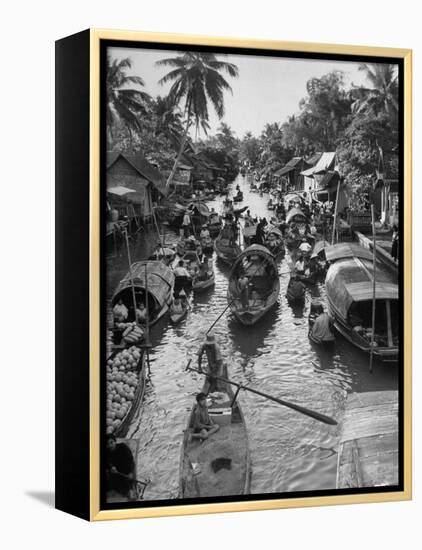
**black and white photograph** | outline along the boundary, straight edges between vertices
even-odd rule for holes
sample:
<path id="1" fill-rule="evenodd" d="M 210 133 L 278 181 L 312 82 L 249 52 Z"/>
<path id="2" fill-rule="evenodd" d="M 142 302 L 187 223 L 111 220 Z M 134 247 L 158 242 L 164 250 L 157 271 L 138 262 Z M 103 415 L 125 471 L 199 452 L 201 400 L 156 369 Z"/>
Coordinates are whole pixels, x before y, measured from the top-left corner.
<path id="1" fill-rule="evenodd" d="M 260 53 L 220 48 L 107 42 L 102 55 L 101 303 L 101 500 L 103 508 L 205 503 L 399 490 L 403 483 L 402 459 L 403 293 L 402 261 L 403 153 L 403 64 L 398 59 L 264 51 Z"/>

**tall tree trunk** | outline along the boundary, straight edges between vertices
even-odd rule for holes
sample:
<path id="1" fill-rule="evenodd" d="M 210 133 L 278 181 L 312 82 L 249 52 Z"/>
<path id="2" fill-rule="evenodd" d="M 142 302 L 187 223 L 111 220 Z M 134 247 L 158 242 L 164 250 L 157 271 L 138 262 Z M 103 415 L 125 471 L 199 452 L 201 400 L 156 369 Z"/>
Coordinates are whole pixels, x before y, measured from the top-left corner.
<path id="1" fill-rule="evenodd" d="M 166 187 L 170 187 L 169 186 L 173 180 L 175 174 L 181 157 L 185 148 L 186 142 L 188 138 L 188 134 L 190 126 L 191 113 L 190 110 L 191 102 L 190 99 L 185 108 L 185 113 L 187 117 L 186 122 L 186 126 L 178 152 L 169 176 L 166 183 Z"/>

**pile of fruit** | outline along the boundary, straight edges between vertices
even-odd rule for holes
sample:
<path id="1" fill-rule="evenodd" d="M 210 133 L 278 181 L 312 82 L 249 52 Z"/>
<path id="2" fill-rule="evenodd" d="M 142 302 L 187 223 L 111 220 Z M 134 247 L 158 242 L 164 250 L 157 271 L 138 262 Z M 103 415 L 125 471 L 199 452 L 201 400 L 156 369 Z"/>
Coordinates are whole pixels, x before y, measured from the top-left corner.
<path id="1" fill-rule="evenodd" d="M 139 380 L 139 377 L 136 371 L 141 355 L 140 351 L 135 345 L 130 348 L 123 350 L 107 361 L 106 373 L 107 389 L 106 416 L 106 426 L 107 434 L 111 434 L 116 431 L 132 406 Z"/>
<path id="2" fill-rule="evenodd" d="M 122 338 L 124 342 L 128 344 L 132 344 L 139 343 L 143 337 L 144 333 L 141 327 L 139 327 L 135 322 L 131 322 L 127 327 L 122 334 Z"/>

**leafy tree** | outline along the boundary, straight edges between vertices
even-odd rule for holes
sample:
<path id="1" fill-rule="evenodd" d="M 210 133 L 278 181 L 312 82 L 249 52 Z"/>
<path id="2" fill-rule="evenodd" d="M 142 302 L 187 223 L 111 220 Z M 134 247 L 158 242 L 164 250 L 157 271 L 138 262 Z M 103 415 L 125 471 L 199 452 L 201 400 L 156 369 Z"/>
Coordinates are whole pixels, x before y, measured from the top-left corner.
<path id="1" fill-rule="evenodd" d="M 129 75 L 128 72 L 132 65 L 130 58 L 125 58 L 120 60 L 116 59 L 112 60 L 110 56 L 107 59 L 106 91 L 107 89 L 107 131 L 109 139 L 112 140 L 115 127 L 119 125 L 127 130 L 130 139 L 133 138 L 134 133 L 141 130 L 140 116 L 147 113 L 151 97 L 139 88 L 144 86 L 144 80 L 139 76 Z M 136 84 L 138 88 L 129 87 Z"/>
<path id="2" fill-rule="evenodd" d="M 285 135 L 285 145 L 289 146 L 295 150 L 296 154 L 302 155 L 318 151 L 326 151 L 335 150 L 338 141 L 347 125 L 351 111 L 352 100 L 344 88 L 344 77 L 342 72 L 334 71 L 319 78 L 312 78 L 307 83 L 307 96 L 300 103 L 300 113 L 284 124 L 282 128 Z"/>
<path id="3" fill-rule="evenodd" d="M 251 166 L 255 166 L 258 162 L 261 151 L 261 145 L 259 139 L 255 137 L 252 133 L 248 131 L 242 140 L 240 148 L 240 157 L 242 161 L 248 162 Z"/>
<path id="4" fill-rule="evenodd" d="M 160 80 L 161 84 L 172 82 L 168 96 L 173 105 L 182 105 L 185 121 L 185 127 L 177 156 L 172 170 L 167 181 L 168 186 L 171 182 L 175 173 L 186 142 L 191 124 L 194 123 L 197 132 L 201 128 L 206 132 L 208 127 L 209 119 L 208 103 L 211 103 L 220 119 L 224 116 L 224 91 L 233 91 L 226 79 L 222 75 L 223 71 L 232 77 L 238 77 L 238 68 L 233 64 L 219 60 L 214 54 L 201 52 L 182 52 L 178 57 L 164 59 L 157 62 L 158 66 L 170 67 L 172 70 Z"/>
<path id="5" fill-rule="evenodd" d="M 351 96 L 354 101 L 352 107 L 354 113 L 360 114 L 366 112 L 371 112 L 376 115 L 383 112 L 388 114 L 391 123 L 395 125 L 397 120 L 398 108 L 398 83 L 397 66 L 390 64 L 361 64 L 358 69 L 364 72 L 367 79 L 372 86 L 371 88 L 359 87 L 354 87 L 351 91 Z"/>

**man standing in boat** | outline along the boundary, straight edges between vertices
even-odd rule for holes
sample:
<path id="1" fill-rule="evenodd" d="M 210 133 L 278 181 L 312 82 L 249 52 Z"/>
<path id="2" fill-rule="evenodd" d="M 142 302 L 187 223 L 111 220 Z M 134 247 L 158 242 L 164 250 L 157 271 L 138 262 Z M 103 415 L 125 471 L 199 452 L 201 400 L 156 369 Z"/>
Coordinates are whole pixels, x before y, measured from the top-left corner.
<path id="1" fill-rule="evenodd" d="M 214 334 L 210 332 L 206 335 L 206 339 L 200 348 L 198 354 L 198 370 L 202 372 L 202 357 L 205 352 L 208 362 L 208 368 L 207 375 L 211 378 L 217 376 L 221 376 L 223 363 L 222 356 L 220 348 L 217 343 Z"/>

